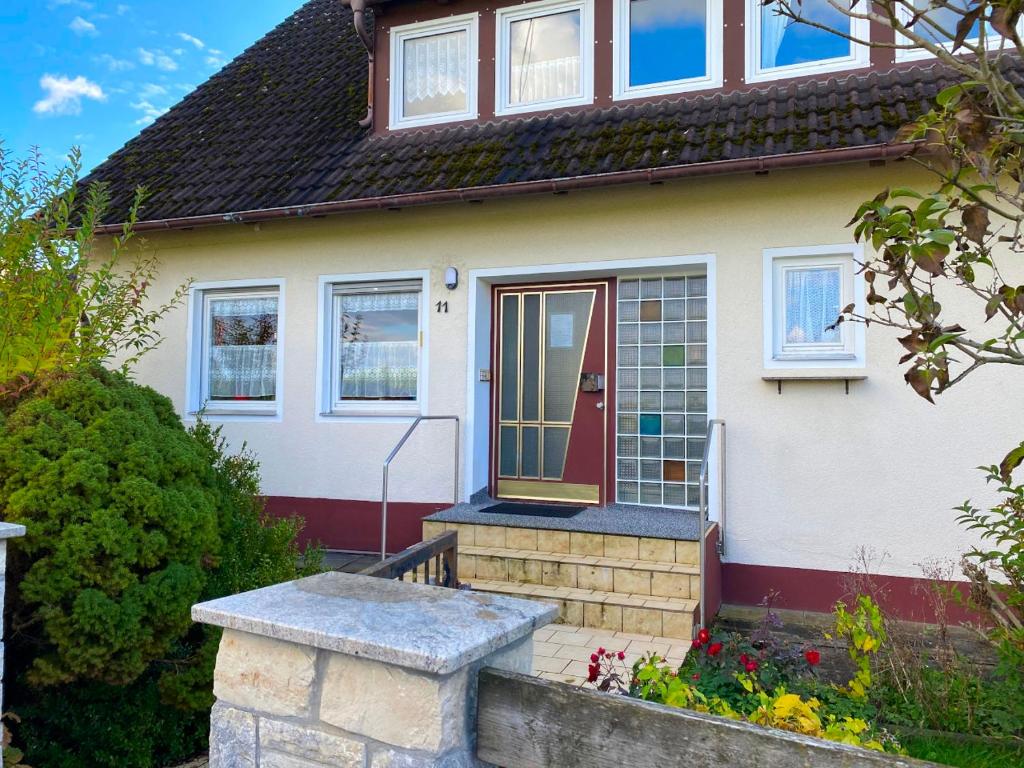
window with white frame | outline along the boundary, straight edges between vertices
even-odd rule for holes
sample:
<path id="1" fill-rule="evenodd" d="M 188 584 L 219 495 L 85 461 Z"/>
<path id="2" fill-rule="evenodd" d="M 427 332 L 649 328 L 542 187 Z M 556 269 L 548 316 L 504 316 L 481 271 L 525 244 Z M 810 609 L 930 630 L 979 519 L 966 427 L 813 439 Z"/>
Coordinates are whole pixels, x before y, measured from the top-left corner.
<path id="1" fill-rule="evenodd" d="M 616 0 L 614 15 L 615 54 L 614 89 L 616 98 L 636 98 L 649 95 L 661 95 L 721 85 L 722 35 L 721 3 L 714 0 Z"/>
<path id="2" fill-rule="evenodd" d="M 765 252 L 765 355 L 767 367 L 844 367 L 863 364 L 863 346 L 862 327 L 858 324 L 837 321 L 843 309 L 850 305 L 859 306 L 861 297 L 855 279 L 859 251 L 854 247 L 828 247 L 803 249 L 772 249 Z"/>
<path id="3" fill-rule="evenodd" d="M 280 285 L 262 287 L 233 287 L 198 289 L 194 294 L 194 332 L 191 355 L 192 378 L 190 410 L 220 414 L 273 415 L 278 412 L 281 394 L 281 371 L 279 349 Z"/>
<path id="4" fill-rule="evenodd" d="M 420 280 L 386 282 L 338 283 L 329 286 L 329 343 L 326 350 L 328 361 L 329 408 L 333 412 L 408 410 L 421 400 L 421 362 L 422 284 Z"/>
<path id="5" fill-rule="evenodd" d="M 526 112 L 538 109 L 583 105 L 593 103 L 593 21 L 592 0 L 542 0 L 536 2 L 497 11 L 497 48 L 498 60 L 496 70 L 497 114 L 507 114 Z"/>
<path id="6" fill-rule="evenodd" d="M 829 30 L 842 30 L 852 37 L 867 40 L 870 26 L 866 20 L 851 18 L 833 6 L 830 0 L 805 0 L 794 7 L 808 23 L 798 22 L 783 15 L 777 2 L 764 4 L 762 0 L 747 0 L 747 35 L 748 39 L 747 82 L 756 82 L 780 78 L 867 66 L 870 62 L 869 49 Z"/>
<path id="7" fill-rule="evenodd" d="M 913 0 L 914 14 L 909 8 L 901 6 L 898 15 L 905 25 L 910 23 L 916 13 L 921 13 L 910 29 L 928 41 L 940 46 L 951 48 L 958 24 L 963 17 L 963 13 L 969 10 L 972 4 L 969 0 L 947 0 L 946 7 L 938 7 L 930 0 Z M 897 49 L 896 56 L 897 60 L 908 60 L 928 57 L 932 55 L 929 51 L 921 49 Z M 966 39 L 971 43 L 976 42 L 981 34 L 981 21 L 975 21 Z M 903 38 L 904 42 L 909 43 L 909 39 Z"/>
<path id="8" fill-rule="evenodd" d="M 391 78 L 390 123 L 392 128 L 409 127 L 477 118 L 478 18 L 476 13 L 434 21 L 396 27 L 391 30 Z"/>

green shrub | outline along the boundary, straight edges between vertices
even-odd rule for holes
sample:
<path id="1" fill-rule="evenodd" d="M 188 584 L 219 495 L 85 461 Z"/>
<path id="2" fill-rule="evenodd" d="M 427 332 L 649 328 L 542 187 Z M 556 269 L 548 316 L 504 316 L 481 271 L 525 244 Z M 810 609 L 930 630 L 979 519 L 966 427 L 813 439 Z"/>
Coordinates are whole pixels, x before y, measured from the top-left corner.
<path id="1" fill-rule="evenodd" d="M 228 455 L 219 432 L 202 423 L 190 432 L 184 429 L 169 400 L 116 374 L 99 370 L 48 383 L 0 418 L 0 511 L 5 519 L 26 524 L 29 534 L 13 546 L 10 571 L 12 643 L 9 647 L 9 706 L 23 717 L 16 736 L 26 747 L 26 760 L 37 768 L 89 766 L 127 768 L 155 768 L 200 750 L 205 742 L 212 696 L 212 672 L 220 633 L 191 623 L 190 608 L 196 602 L 297 577 L 299 552 L 295 544 L 296 521 L 267 521 L 258 492 L 258 466 L 248 454 Z M 319 567 L 315 552 L 306 558 L 308 572 Z"/>

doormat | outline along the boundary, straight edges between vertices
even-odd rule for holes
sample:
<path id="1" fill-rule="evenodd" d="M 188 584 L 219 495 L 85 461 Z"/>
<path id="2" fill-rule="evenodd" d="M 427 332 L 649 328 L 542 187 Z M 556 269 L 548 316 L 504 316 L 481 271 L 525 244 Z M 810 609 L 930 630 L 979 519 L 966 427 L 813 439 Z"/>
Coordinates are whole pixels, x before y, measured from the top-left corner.
<path id="1" fill-rule="evenodd" d="M 485 513 L 561 518 L 571 518 L 583 511 L 586 507 L 545 504 L 539 504 L 508 502 L 501 502 L 478 511 Z"/>

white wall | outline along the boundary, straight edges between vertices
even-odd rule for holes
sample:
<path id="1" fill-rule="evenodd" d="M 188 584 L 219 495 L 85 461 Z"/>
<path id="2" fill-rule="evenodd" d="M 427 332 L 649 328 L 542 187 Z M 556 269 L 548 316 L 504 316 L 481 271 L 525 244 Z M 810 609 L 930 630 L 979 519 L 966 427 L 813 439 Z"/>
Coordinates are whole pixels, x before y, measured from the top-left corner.
<path id="1" fill-rule="evenodd" d="M 954 522 L 953 506 L 984 491 L 978 464 L 995 462 L 1021 438 L 1022 421 L 1004 415 L 1024 394 L 1024 378 L 996 369 L 981 371 L 931 405 L 911 393 L 896 362 L 901 353 L 891 334 L 874 327 L 868 331 L 866 381 L 853 383 L 848 397 L 841 383 L 787 384 L 781 397 L 772 383 L 763 382 L 762 249 L 850 241 L 846 225 L 858 203 L 890 184 L 906 185 L 919 171 L 907 163 L 883 168 L 856 166 L 693 180 L 582 193 L 339 216 L 334 218 L 150 235 L 148 244 L 163 262 L 160 295 L 188 276 L 204 281 L 244 278 L 285 278 L 287 294 L 284 418 L 279 422 L 231 422 L 225 429 L 234 442 L 247 441 L 262 459 L 265 491 L 276 496 L 379 499 L 379 464 L 404 429 L 404 423 L 321 421 L 315 397 L 317 276 L 430 268 L 432 301 L 448 300 L 449 315 L 430 315 L 430 413 L 466 415 L 469 287 L 465 278 L 472 270 L 582 262 L 713 254 L 717 270 L 717 416 L 727 420 L 729 432 L 729 561 L 844 571 L 861 544 L 892 555 L 880 570 L 901 575 L 920 576 L 919 562 L 958 556 L 967 541 Z M 451 427 L 441 423 L 427 425 L 393 468 L 392 499 L 443 501 L 451 496 Z M 169 395 L 185 410 L 186 311 L 180 309 L 164 323 L 165 343 L 140 364 L 138 378 Z M 465 279 L 456 292 L 447 292 L 442 277 L 446 266 L 456 266 Z"/>

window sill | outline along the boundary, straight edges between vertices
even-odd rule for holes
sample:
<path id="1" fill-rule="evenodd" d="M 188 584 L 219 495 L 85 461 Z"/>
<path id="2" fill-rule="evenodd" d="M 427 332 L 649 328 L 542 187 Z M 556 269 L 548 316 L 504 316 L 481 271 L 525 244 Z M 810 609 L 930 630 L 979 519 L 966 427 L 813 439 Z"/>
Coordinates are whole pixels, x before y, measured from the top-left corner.
<path id="1" fill-rule="evenodd" d="M 778 394 L 782 394 L 783 383 L 802 382 L 844 382 L 846 394 L 849 394 L 849 386 L 851 381 L 864 381 L 869 377 L 865 374 L 845 372 L 841 370 L 836 371 L 820 370 L 813 370 L 809 371 L 781 371 L 762 374 L 762 381 L 777 383 Z"/>
<path id="2" fill-rule="evenodd" d="M 334 410 L 320 413 L 319 415 L 322 419 L 339 420 L 347 420 L 370 419 L 378 420 L 391 418 L 398 419 L 405 419 L 416 418 L 422 415 L 421 410 L 417 409 L 411 409 L 389 410 L 385 409 L 371 410 Z"/>
<path id="3" fill-rule="evenodd" d="M 276 417 L 279 415 L 277 408 L 271 409 L 208 409 L 201 411 L 188 411 L 187 416 L 191 418 L 206 417 L 257 417 L 261 418 Z"/>

